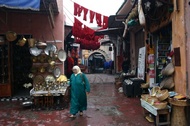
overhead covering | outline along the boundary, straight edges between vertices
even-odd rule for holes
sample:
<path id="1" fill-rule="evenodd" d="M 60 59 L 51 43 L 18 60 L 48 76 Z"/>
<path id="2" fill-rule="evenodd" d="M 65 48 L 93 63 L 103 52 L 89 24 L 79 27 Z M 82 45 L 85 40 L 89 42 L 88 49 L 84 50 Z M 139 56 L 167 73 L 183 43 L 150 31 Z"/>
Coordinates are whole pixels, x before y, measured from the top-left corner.
<path id="1" fill-rule="evenodd" d="M 125 28 L 110 28 L 106 29 L 100 30 L 95 31 L 95 35 L 114 35 L 123 34 L 123 29 Z"/>
<path id="2" fill-rule="evenodd" d="M 26 10 L 28 9 L 38 11 L 40 10 L 40 0 L 0 0 L 0 7 L 4 7 L 12 9 L 22 9 Z"/>
<path id="3" fill-rule="evenodd" d="M 134 6 L 137 1 L 138 0 L 126 0 L 116 13 L 116 15 L 126 15 L 127 16 Z"/>

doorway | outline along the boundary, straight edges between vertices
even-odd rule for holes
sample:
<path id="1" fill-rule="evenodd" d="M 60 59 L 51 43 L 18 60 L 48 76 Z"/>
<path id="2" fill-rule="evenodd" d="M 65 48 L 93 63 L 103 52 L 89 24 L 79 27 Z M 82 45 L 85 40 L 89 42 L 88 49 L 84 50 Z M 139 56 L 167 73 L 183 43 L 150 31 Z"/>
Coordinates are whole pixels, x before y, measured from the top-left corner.
<path id="1" fill-rule="evenodd" d="M 14 97 L 27 96 L 31 95 L 30 94 L 30 89 L 32 88 L 25 88 L 23 85 L 27 83 L 27 84 L 30 83 L 32 84 L 32 79 L 28 77 L 29 74 L 32 67 L 32 62 L 31 58 L 30 49 L 27 42 L 26 42 L 24 46 L 21 46 L 17 45 L 18 40 L 22 37 L 18 35 L 17 40 L 13 41 L 11 45 L 11 61 L 12 71 L 11 69 L 12 77 L 12 93 Z M 31 36 L 27 35 L 24 35 L 25 38 L 29 38 Z"/>
<path id="2" fill-rule="evenodd" d="M 103 55 L 103 54 L 96 52 L 97 53 L 93 53 L 93 54 L 89 56 L 88 60 L 89 72 L 92 73 L 103 73 L 104 69 L 104 65 L 105 61 L 106 61 L 104 56 Z"/>

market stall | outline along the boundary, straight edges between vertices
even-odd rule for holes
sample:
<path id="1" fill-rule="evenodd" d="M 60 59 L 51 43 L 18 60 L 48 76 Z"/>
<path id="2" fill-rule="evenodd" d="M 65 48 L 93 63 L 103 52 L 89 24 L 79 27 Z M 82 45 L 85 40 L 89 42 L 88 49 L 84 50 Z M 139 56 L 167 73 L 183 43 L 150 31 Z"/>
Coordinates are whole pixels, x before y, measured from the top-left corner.
<path id="1" fill-rule="evenodd" d="M 60 109 L 64 108 L 67 104 L 64 98 L 65 93 L 68 86 L 67 78 L 65 75 L 61 75 L 56 79 L 51 75 L 47 75 L 45 79 L 44 79 L 42 75 L 37 75 L 34 79 L 34 87 L 35 88 L 31 89 L 30 94 L 33 99 L 33 108 L 36 109 Z"/>
<path id="2" fill-rule="evenodd" d="M 31 97 L 33 97 L 34 108 L 42 109 L 45 108 L 54 108 L 64 103 L 64 96 L 66 89 L 68 85 L 66 76 L 61 73 L 63 72 L 61 69 L 62 62 L 63 62 L 67 59 L 66 52 L 62 49 L 58 49 L 56 43 L 52 43 L 40 42 L 32 41 L 35 43 L 30 43 L 30 52 L 32 56 L 33 66 L 29 75 L 29 77 L 33 79 L 33 87 L 30 92 Z"/>

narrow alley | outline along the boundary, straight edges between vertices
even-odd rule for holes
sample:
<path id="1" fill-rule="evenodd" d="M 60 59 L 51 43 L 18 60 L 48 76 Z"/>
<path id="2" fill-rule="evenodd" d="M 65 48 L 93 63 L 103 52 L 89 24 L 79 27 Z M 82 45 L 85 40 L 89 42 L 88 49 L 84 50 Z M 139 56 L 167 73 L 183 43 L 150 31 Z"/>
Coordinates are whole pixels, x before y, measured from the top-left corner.
<path id="1" fill-rule="evenodd" d="M 88 110 L 85 112 L 83 117 L 78 116 L 74 119 L 69 119 L 69 109 L 59 110 L 48 110 L 34 111 L 29 108 L 24 108 L 20 105 L 22 101 L 14 101 L 0 102 L 0 126 L 53 126 L 51 125 L 58 126 L 149 126 L 153 125 L 146 120 L 143 116 L 142 109 L 139 98 L 128 98 L 121 93 L 120 93 L 115 89 L 114 80 L 114 76 L 110 75 L 98 74 L 93 75 L 89 74 L 88 77 L 91 84 L 91 93 L 88 97 Z M 108 83 L 100 82 L 105 80 L 106 78 Z"/>
<path id="2" fill-rule="evenodd" d="M 155 126 L 165 125 L 172 126 L 190 126 L 190 0 L 0 0 L 0 126 Z"/>

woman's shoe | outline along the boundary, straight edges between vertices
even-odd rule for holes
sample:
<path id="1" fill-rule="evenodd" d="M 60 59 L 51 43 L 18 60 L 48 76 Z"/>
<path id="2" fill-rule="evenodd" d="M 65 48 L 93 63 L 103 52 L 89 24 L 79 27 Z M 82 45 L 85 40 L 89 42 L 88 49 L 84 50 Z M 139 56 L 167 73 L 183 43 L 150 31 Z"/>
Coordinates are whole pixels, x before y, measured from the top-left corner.
<path id="1" fill-rule="evenodd" d="M 79 115 L 82 116 L 83 116 L 83 112 L 80 112 Z"/>
<path id="2" fill-rule="evenodd" d="M 75 115 L 71 115 L 68 117 L 72 118 L 76 118 L 76 116 Z"/>

